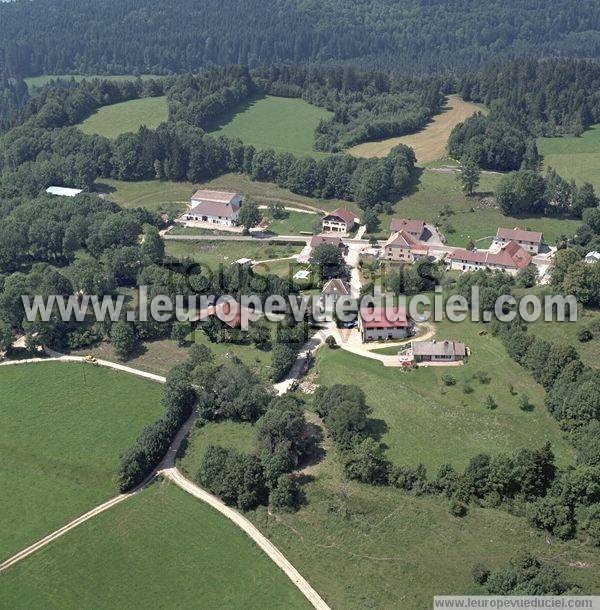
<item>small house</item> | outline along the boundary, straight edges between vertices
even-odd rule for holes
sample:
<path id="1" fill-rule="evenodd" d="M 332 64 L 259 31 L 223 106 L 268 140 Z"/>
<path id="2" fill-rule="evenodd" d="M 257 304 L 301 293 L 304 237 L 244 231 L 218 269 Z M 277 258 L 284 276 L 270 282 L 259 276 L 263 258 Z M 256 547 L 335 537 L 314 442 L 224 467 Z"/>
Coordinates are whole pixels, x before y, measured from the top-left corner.
<path id="1" fill-rule="evenodd" d="M 425 221 L 414 219 L 397 218 L 391 220 L 390 227 L 390 233 L 396 233 L 402 231 L 409 234 L 417 240 L 422 240 L 425 233 Z"/>
<path id="2" fill-rule="evenodd" d="M 517 228 L 512 229 L 498 228 L 495 240 L 500 246 L 504 246 L 512 241 L 517 243 L 527 252 L 536 254 L 539 253 L 542 243 L 542 238 L 543 236 L 541 232 L 528 231 Z"/>
<path id="3" fill-rule="evenodd" d="M 361 334 L 361 338 L 363 342 L 378 340 L 398 340 L 406 338 L 411 332 L 412 326 L 405 309 L 400 307 L 361 307 L 359 311 L 358 322 L 358 327 Z"/>
<path id="4" fill-rule="evenodd" d="M 380 257 L 388 261 L 412 263 L 419 258 L 428 256 L 428 248 L 409 233 L 402 229 L 396 233 L 392 234 L 384 246 Z"/>

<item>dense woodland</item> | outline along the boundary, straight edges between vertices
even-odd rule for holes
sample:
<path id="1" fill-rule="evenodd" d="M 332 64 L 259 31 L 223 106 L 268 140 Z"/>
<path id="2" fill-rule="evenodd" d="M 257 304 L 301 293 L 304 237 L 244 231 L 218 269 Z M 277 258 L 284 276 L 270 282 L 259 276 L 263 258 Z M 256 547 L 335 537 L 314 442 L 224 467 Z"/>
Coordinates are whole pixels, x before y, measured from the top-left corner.
<path id="1" fill-rule="evenodd" d="M 491 110 L 488 116 L 476 115 L 455 128 L 449 140 L 448 148 L 452 157 L 459 159 L 466 156 L 475 160 L 483 168 L 501 171 L 519 169 L 524 161 L 528 141 L 540 136 L 553 136 L 567 134 L 579 135 L 592 124 L 600 121 L 600 64 L 592 61 L 567 60 L 521 60 L 494 67 L 462 77 L 456 86 L 464 100 L 483 103 Z"/>
<path id="2" fill-rule="evenodd" d="M 159 74 L 194 71 L 212 65 L 244 64 L 251 66 L 283 63 L 346 63 L 406 73 L 436 73 L 477 68 L 490 62 L 523 56 L 599 57 L 600 37 L 596 27 L 600 19 L 600 8 L 597 1 L 575 2 L 571 0 L 508 0 L 500 4 L 482 0 L 378 0 L 358 2 L 351 0 L 310 0 L 300 3 L 290 0 L 234 0 L 229 2 L 184 0 L 174 3 L 163 0 L 124 0 L 118 3 L 107 0 L 39 0 L 0 3 L 0 64 L 5 64 L 13 74 L 30 75 L 71 73 L 142 73 Z"/>

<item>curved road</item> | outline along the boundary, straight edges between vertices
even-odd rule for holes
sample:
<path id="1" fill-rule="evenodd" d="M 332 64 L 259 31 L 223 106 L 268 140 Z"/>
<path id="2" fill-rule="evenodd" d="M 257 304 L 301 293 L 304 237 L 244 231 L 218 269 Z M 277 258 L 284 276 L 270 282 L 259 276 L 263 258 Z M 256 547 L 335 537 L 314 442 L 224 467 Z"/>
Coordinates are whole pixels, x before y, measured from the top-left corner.
<path id="1" fill-rule="evenodd" d="M 298 588 L 315 609 L 322 610 L 330 610 L 328 605 L 287 559 L 282 552 L 245 517 L 236 510 L 228 506 L 217 497 L 185 478 L 175 466 L 176 456 L 196 417 L 195 411 L 179 430 L 165 456 L 159 465 L 144 482 L 130 492 L 116 496 L 82 515 L 9 558 L 0 564 L 0 573 L 33 554 L 52 542 L 85 522 L 140 492 L 159 474 L 165 477 L 191 495 L 209 505 L 229 519 L 247 534 L 288 577 Z M 0 363 L 1 366 L 47 362 L 85 362 L 84 357 L 64 355 L 48 349 L 49 358 L 34 358 Z M 165 377 L 146 372 L 124 365 L 104 360 L 97 360 L 98 365 L 117 370 L 126 372 L 161 383 L 166 381 Z M 296 379 L 300 374 L 303 367 L 295 367 Z M 278 388 L 278 393 L 284 393 L 284 388 Z M 290 385 L 294 379 L 289 379 Z"/>

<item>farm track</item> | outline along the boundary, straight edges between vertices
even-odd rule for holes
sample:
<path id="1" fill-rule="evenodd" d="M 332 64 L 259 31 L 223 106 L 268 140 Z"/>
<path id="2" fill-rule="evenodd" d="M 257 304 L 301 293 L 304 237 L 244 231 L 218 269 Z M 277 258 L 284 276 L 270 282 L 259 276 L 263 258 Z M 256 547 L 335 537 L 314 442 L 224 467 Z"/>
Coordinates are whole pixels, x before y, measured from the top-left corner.
<path id="1" fill-rule="evenodd" d="M 188 480 L 175 466 L 176 458 L 181 446 L 196 418 L 195 411 L 180 428 L 162 461 L 148 477 L 145 481 L 131 491 L 117 496 L 99 505 L 7 559 L 0 566 L 0 573 L 15 565 L 94 517 L 136 495 L 154 481 L 157 475 L 165 477 L 187 493 L 206 503 L 229 519 L 254 541 L 273 562 L 278 566 L 301 592 L 313 607 L 319 610 L 329 610 L 329 606 L 301 575 L 280 550 L 247 519 L 241 513 L 225 504 L 217 497 Z M 52 350 L 47 350 L 51 357 L 47 358 L 34 358 L 0 363 L 0 366 L 5 366 L 46 362 L 85 362 L 84 357 L 63 355 Z M 143 377 L 163 384 L 167 378 L 130 367 L 104 360 L 97 360 L 98 365 Z M 305 358 L 308 347 L 315 348 L 322 344 L 319 340 L 316 346 L 311 340 L 305 345 L 309 346 L 299 354 L 297 362 L 284 382 L 276 388 L 279 394 L 284 393 L 302 371 L 302 363 Z"/>

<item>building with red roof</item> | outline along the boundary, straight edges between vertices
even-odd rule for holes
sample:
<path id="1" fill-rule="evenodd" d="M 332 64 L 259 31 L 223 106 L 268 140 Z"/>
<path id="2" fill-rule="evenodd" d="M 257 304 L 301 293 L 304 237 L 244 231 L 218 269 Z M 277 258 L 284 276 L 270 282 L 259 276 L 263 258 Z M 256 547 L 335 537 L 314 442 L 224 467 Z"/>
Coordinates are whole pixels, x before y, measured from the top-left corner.
<path id="1" fill-rule="evenodd" d="M 392 306 L 386 307 L 374 307 L 361 307 L 359 311 L 358 322 L 358 326 L 361 336 L 363 342 L 375 340 L 397 340 L 405 338 L 409 335 L 412 329 L 412 324 L 405 309 L 401 307 Z"/>
<path id="2" fill-rule="evenodd" d="M 532 260 L 531 256 L 515 241 L 511 241 L 498 251 L 457 249 L 450 255 L 451 265 L 452 269 L 465 272 L 483 269 L 496 270 L 504 271 L 512 275 L 516 273 L 530 264 Z"/>
<path id="3" fill-rule="evenodd" d="M 428 255 L 428 247 L 424 244 L 420 242 L 408 232 L 403 229 L 393 234 L 392 234 L 384 246 L 380 257 L 386 260 L 395 262 L 412 263 L 419 258 L 424 257 Z"/>
<path id="4" fill-rule="evenodd" d="M 512 229 L 498 228 L 497 234 L 495 239 L 496 243 L 502 246 L 507 244 L 511 241 L 518 243 L 525 251 L 536 254 L 539 253 L 542 243 L 543 236 L 541 232 L 528 231 L 517 228 Z"/>
<path id="5" fill-rule="evenodd" d="M 344 208 L 339 208 L 334 211 L 329 213 L 323 217 L 322 222 L 323 231 L 328 231 L 342 233 L 349 233 L 359 222 L 359 220 L 354 213 Z"/>

